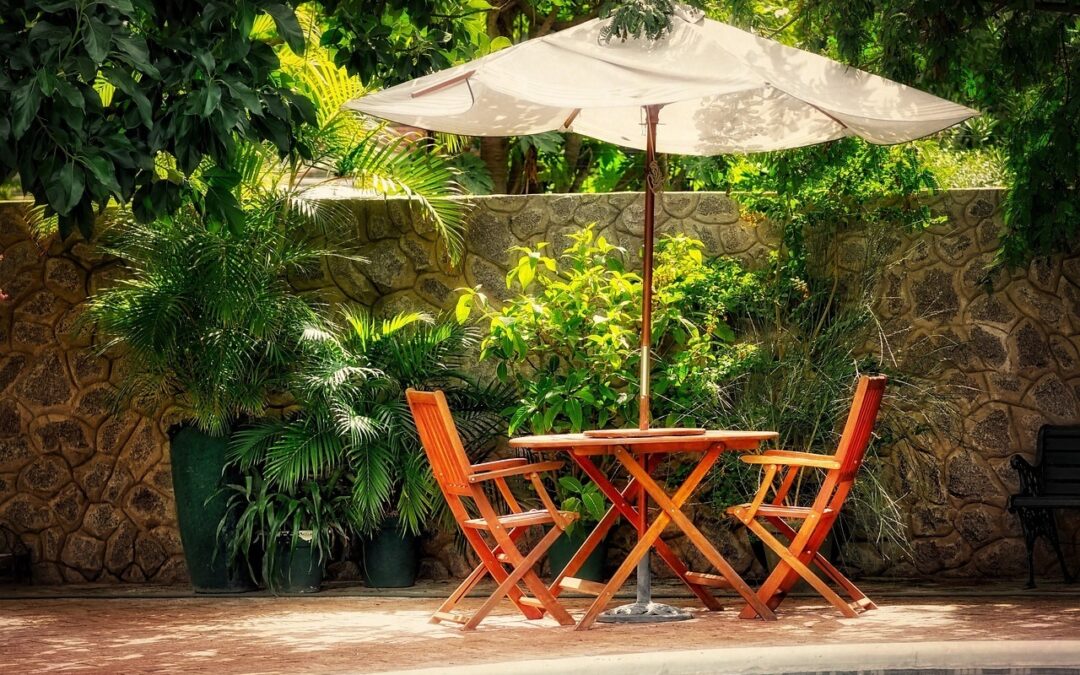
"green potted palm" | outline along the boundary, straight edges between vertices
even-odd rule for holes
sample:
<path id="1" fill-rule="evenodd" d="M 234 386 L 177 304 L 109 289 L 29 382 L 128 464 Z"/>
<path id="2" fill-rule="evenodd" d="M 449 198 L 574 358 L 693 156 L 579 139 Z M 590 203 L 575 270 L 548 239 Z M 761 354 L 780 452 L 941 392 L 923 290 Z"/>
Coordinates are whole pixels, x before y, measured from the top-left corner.
<path id="1" fill-rule="evenodd" d="M 217 492 L 225 469 L 229 434 L 245 419 L 263 414 L 273 398 L 285 391 L 303 329 L 319 319 L 314 309 L 289 286 L 288 275 L 304 271 L 324 254 L 304 231 L 309 218 L 281 193 L 270 191 L 248 200 L 241 223 L 232 227 L 216 227 L 203 221 L 194 207 L 184 207 L 173 219 L 145 224 L 121 218 L 105 233 L 101 248 L 121 261 L 127 275 L 122 281 L 96 294 L 88 303 L 87 317 L 97 329 L 100 349 L 123 359 L 125 376 L 119 386 L 119 400 L 151 411 L 173 406 L 180 421 L 169 432 L 170 454 L 179 528 L 192 584 L 198 592 L 230 592 L 251 586 L 240 572 L 227 566 L 216 532 L 226 509 L 226 498 Z"/>
<path id="2" fill-rule="evenodd" d="M 282 419 L 262 421 L 236 434 L 230 454 L 244 471 L 264 466 L 266 480 L 287 491 L 304 483 L 340 472 L 339 492 L 347 494 L 347 525 L 362 536 L 361 570 L 368 585 L 381 588 L 413 585 L 418 565 L 417 536 L 440 517 L 442 503 L 403 394 L 407 388 L 442 389 L 448 394 L 465 446 L 475 449 L 491 442 L 505 425 L 500 413 L 510 400 L 504 387 L 479 385 L 461 372 L 476 343 L 475 330 L 451 320 L 409 312 L 378 321 L 366 309 L 344 308 L 341 321 L 333 327 L 311 326 L 303 335 L 304 356 L 294 378 L 293 391 L 298 395 L 299 411 Z"/>

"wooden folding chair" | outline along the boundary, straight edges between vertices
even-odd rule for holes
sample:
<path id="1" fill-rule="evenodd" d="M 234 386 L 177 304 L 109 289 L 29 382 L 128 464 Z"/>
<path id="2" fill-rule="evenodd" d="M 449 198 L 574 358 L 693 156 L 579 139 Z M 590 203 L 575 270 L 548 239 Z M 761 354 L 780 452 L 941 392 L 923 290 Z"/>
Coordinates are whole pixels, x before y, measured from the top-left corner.
<path id="1" fill-rule="evenodd" d="M 849 415 L 836 453 L 831 456 L 809 453 L 774 450 L 741 458 L 744 462 L 763 466 L 765 471 L 761 485 L 752 502 L 732 507 L 727 511 L 745 525 L 779 556 L 780 561 L 757 592 L 757 597 L 771 609 L 775 609 L 801 577 L 847 617 L 854 617 L 863 611 L 877 608 L 854 584 L 818 552 L 837 518 L 865 456 L 886 383 L 886 376 L 860 378 Z M 811 507 L 789 504 L 789 492 L 804 468 L 821 469 L 827 471 Z M 811 565 L 837 584 L 852 601 L 847 602 L 811 569 Z M 740 614 L 740 618 L 754 618 L 758 613 L 748 606 Z M 779 474 L 780 482 L 771 501 L 766 500 Z M 787 540 L 786 544 L 770 531 L 766 524 Z M 786 521 L 802 521 L 797 530 Z"/>
<path id="2" fill-rule="evenodd" d="M 464 629 L 474 629 L 488 615 L 503 596 L 507 597 L 527 619 L 540 619 L 547 611 L 560 625 L 573 625 L 574 621 L 533 570 L 548 549 L 571 522 L 577 518 L 577 513 L 558 510 L 544 486 L 539 473 L 562 468 L 562 461 L 548 461 L 530 464 L 524 457 L 474 464 L 469 462 L 442 391 L 424 392 L 409 389 L 406 394 L 424 450 L 432 466 L 434 475 L 459 526 L 481 562 L 431 617 L 431 623 L 448 622 L 462 624 Z M 526 511 L 517 502 L 506 481 L 508 476 L 525 476 L 532 482 L 544 508 Z M 472 615 L 453 610 L 458 604 L 488 574 L 499 586 Z M 517 543 L 530 527 L 549 524 L 553 526 L 526 555 L 521 552 Z M 499 515 L 483 489 L 483 484 L 492 480 L 511 511 L 508 515 Z M 479 517 L 471 517 L 465 499 L 470 500 Z M 483 532 L 493 540 L 494 546 L 485 541 Z M 522 593 L 521 582 L 532 595 Z"/>

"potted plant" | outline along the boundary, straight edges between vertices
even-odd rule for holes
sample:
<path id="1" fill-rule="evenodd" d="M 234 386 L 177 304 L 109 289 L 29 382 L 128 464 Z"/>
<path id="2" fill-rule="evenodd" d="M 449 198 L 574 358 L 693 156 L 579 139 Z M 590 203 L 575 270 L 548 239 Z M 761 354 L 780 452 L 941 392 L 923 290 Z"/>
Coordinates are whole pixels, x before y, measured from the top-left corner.
<path id="1" fill-rule="evenodd" d="M 304 481 L 291 489 L 283 489 L 264 479 L 260 471 L 249 471 L 242 483 L 228 485 L 224 490 L 228 495 L 227 510 L 219 526 L 219 534 L 223 536 L 229 531 L 227 554 L 229 562 L 238 567 L 245 564 L 253 577 L 260 580 L 274 593 L 295 594 L 312 593 L 320 591 L 327 562 L 331 559 L 335 546 L 348 544 L 347 521 L 348 493 L 341 489 L 341 472 L 335 472 L 321 480 Z"/>
<path id="2" fill-rule="evenodd" d="M 300 406 L 296 413 L 282 419 L 264 421 L 236 434 L 232 452 L 242 470 L 265 467 L 265 479 L 287 490 L 338 470 L 348 490 L 347 524 L 362 537 L 361 571 L 370 586 L 393 587 L 413 585 L 418 564 L 417 537 L 428 523 L 437 521 L 442 504 L 403 394 L 407 388 L 443 389 L 449 398 L 465 446 L 481 447 L 499 435 L 505 423 L 499 413 L 510 401 L 504 387 L 477 385 L 460 371 L 475 343 L 474 329 L 443 318 L 435 320 L 423 314 L 405 313 L 378 321 L 366 309 L 344 308 L 338 326 L 308 328 L 301 341 L 304 352 L 292 385 Z"/>
<path id="3" fill-rule="evenodd" d="M 595 525 L 602 519 L 606 511 L 606 502 L 597 485 L 591 481 L 583 483 L 576 477 L 569 475 L 557 478 L 557 494 L 561 500 L 561 510 L 577 513 L 579 518 L 571 523 L 549 549 L 548 558 L 552 576 L 558 575 L 583 544 Z M 574 577 L 592 581 L 604 581 L 604 566 L 606 558 L 606 540 L 602 540 L 588 557 Z"/>

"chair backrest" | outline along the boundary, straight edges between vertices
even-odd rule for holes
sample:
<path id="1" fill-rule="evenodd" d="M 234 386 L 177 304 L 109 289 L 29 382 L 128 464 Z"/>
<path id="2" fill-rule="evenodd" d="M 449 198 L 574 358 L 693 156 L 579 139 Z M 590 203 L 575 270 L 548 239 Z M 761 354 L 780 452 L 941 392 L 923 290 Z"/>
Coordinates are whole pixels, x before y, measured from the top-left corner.
<path id="1" fill-rule="evenodd" d="M 887 380 L 886 376 L 862 376 L 858 382 L 851 409 L 840 440 L 836 455 L 841 464 L 838 479 L 842 484 L 853 481 L 865 457 L 869 444 Z"/>
<path id="2" fill-rule="evenodd" d="M 413 416 L 421 443 L 432 467 L 436 479 L 445 496 L 470 494 L 468 476 L 471 472 L 471 466 L 457 431 L 444 394 L 440 391 L 426 392 L 408 389 L 405 394 Z"/>
<path id="3" fill-rule="evenodd" d="M 1037 441 L 1036 461 L 1041 475 L 1041 482 L 1038 494 L 1058 496 L 1080 496 L 1080 426 L 1063 426 L 1045 425 L 1040 428 Z"/>

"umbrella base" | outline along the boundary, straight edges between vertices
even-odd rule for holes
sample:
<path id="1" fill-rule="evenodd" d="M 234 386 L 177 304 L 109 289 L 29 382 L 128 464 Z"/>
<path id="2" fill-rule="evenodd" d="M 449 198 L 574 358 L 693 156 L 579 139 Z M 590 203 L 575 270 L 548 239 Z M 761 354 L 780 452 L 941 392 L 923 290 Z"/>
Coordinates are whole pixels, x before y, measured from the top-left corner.
<path id="1" fill-rule="evenodd" d="M 605 623 L 652 623 L 682 621 L 693 618 L 692 613 L 687 610 L 660 603 L 648 602 L 649 603 L 636 602 L 611 609 L 599 615 L 597 621 Z"/>

